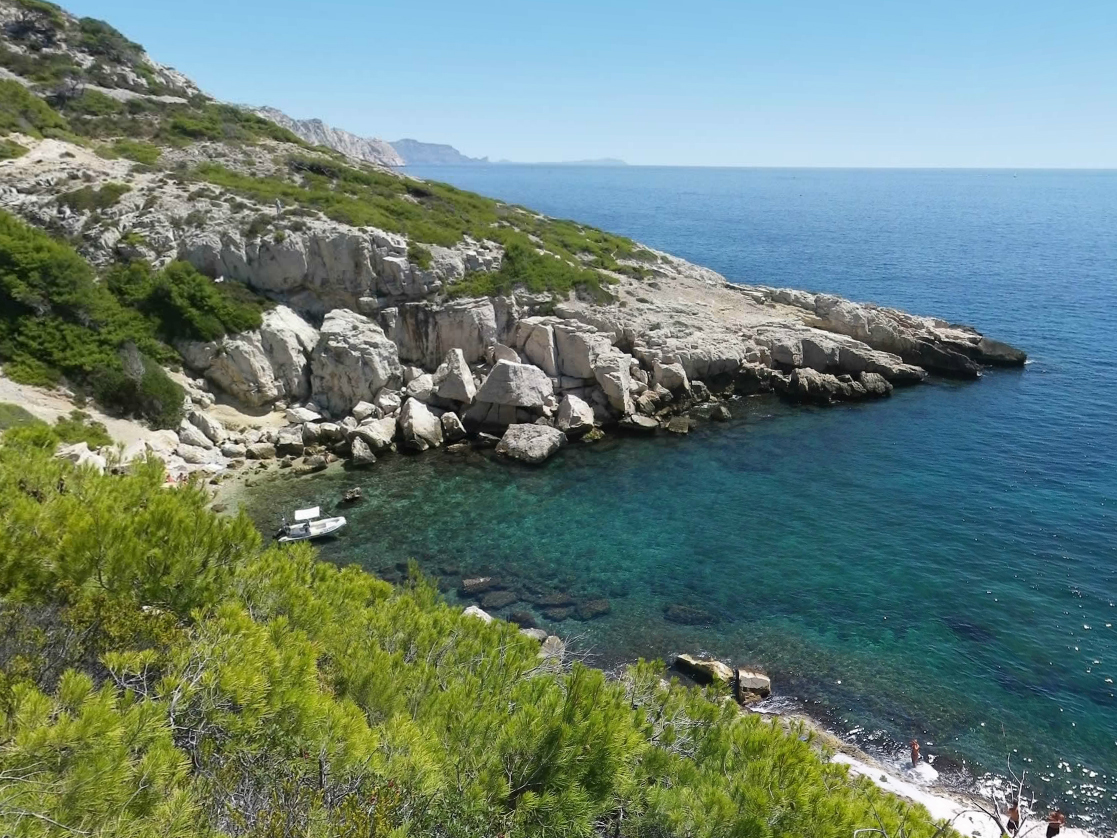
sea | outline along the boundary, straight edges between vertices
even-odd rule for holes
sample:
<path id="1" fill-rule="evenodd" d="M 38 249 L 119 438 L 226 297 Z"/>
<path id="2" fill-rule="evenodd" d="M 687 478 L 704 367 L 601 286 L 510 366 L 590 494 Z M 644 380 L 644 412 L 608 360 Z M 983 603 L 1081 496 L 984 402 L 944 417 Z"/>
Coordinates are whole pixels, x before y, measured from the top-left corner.
<path id="1" fill-rule="evenodd" d="M 525 599 L 504 608 L 570 639 L 592 661 L 607 668 L 683 652 L 704 653 L 771 673 L 777 709 L 803 711 L 890 765 L 904 762 L 908 740 L 918 739 L 945 781 L 965 785 L 985 776 L 1024 772 L 1041 805 L 1062 807 L 1078 825 L 1109 835 L 1117 819 L 1117 171 L 850 170 L 492 165 L 419 168 L 412 173 L 609 230 L 717 270 L 732 281 L 826 292 L 968 324 L 1030 353 L 1025 369 L 990 370 L 976 383 L 935 378 L 878 402 L 827 408 L 792 407 L 770 396 L 735 400 L 730 423 L 701 425 L 687 437 L 619 438 L 569 446 L 541 468 L 520 467 L 483 454 L 387 456 L 368 472 L 340 471 L 270 483 L 246 496 L 247 509 L 262 528 L 274 528 L 284 510 L 317 503 L 332 511 L 351 485 L 364 489 L 345 536 L 320 548 L 323 558 L 398 578 L 409 559 L 442 584 L 451 602 L 461 577 L 492 575 Z M 589 620 L 549 620 L 529 600 L 547 592 L 608 602 L 609 613 Z M 680 613 L 698 617 L 697 625 L 671 621 Z"/>

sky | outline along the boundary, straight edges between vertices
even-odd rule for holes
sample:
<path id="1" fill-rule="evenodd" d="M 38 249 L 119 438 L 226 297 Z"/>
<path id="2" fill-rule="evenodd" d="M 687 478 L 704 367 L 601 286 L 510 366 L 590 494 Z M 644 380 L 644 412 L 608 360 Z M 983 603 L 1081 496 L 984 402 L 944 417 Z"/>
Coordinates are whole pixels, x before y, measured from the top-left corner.
<path id="1" fill-rule="evenodd" d="M 207 92 L 226 101 L 273 105 L 298 118 L 315 118 L 364 136 L 450 143 L 467 155 L 519 161 L 559 161 L 605 157 L 651 165 L 912 167 L 1117 168 L 1117 0 L 884 2 L 880 0 L 732 2 L 574 0 L 361 2 L 357 0 L 62 0 L 73 13 L 103 18 L 146 47 L 153 58 L 189 74 Z"/>

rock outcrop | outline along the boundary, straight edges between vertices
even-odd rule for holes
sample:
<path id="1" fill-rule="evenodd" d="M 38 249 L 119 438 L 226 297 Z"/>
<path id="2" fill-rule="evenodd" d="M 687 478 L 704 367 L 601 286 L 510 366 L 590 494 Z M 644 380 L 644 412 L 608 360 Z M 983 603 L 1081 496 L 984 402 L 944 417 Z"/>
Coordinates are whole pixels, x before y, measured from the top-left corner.
<path id="1" fill-rule="evenodd" d="M 380 326 L 363 316 L 345 309 L 335 309 L 327 314 L 320 331 L 318 342 L 311 356 L 311 384 L 316 402 L 335 414 L 345 414 L 359 402 L 373 399 L 382 388 L 398 386 L 403 378 L 397 346 L 386 337 Z"/>

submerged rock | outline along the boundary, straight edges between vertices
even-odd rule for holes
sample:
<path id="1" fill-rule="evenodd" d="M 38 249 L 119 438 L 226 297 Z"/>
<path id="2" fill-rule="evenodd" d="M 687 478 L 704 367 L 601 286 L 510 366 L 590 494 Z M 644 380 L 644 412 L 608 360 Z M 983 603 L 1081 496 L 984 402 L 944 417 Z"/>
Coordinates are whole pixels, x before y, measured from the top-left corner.
<path id="1" fill-rule="evenodd" d="M 484 595 L 481 600 L 482 607 L 489 609 L 498 610 L 512 604 L 520 599 L 519 595 L 511 591 L 492 591 Z"/>
<path id="2" fill-rule="evenodd" d="M 664 617 L 668 621 L 684 625 L 712 625 L 718 622 L 717 618 L 708 612 L 695 607 L 681 604 L 670 604 L 664 608 Z"/>

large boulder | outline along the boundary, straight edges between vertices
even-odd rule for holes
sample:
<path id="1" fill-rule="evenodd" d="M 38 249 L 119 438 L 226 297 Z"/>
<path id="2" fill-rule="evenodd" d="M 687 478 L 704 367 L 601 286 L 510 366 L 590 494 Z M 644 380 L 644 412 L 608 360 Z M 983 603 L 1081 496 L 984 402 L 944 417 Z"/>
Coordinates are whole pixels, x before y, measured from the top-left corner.
<path id="1" fill-rule="evenodd" d="M 336 414 L 346 414 L 359 402 L 371 399 L 383 387 L 400 385 L 402 370 L 396 345 L 387 337 L 378 325 L 367 318 L 346 309 L 335 309 L 326 315 L 317 344 L 311 357 L 311 383 L 316 403 Z"/>
<path id="2" fill-rule="evenodd" d="M 180 424 L 178 430 L 178 437 L 180 442 L 184 444 L 205 449 L 213 449 L 215 446 L 213 441 L 199 428 L 187 419 L 183 419 Z"/>
<path id="3" fill-rule="evenodd" d="M 302 456 L 304 449 L 304 444 L 302 426 L 294 426 L 279 429 L 276 445 L 277 453 L 281 456 L 287 455 L 296 456 Z"/>
<path id="4" fill-rule="evenodd" d="M 610 346 L 608 350 L 598 353 L 594 360 L 593 367 L 594 375 L 608 399 L 610 406 L 624 416 L 635 412 L 631 393 L 632 383 L 630 371 L 633 358 Z"/>
<path id="5" fill-rule="evenodd" d="M 594 412 L 592 407 L 582 399 L 575 395 L 565 394 L 560 404 L 556 422 L 558 429 L 571 434 L 579 434 L 589 431 L 594 425 Z"/>
<path id="6" fill-rule="evenodd" d="M 518 364 L 502 361 L 494 366 L 476 395 L 477 402 L 492 404 L 541 409 L 554 392 L 551 379 L 539 368 L 529 364 Z"/>
<path id="7" fill-rule="evenodd" d="M 558 372 L 562 375 L 585 379 L 595 377 L 594 365 L 598 355 L 608 351 L 613 348 L 608 338 L 591 327 L 578 323 L 563 323 L 554 325 L 553 330 L 557 355 Z"/>
<path id="8" fill-rule="evenodd" d="M 529 362 L 539 367 L 551 378 L 559 376 L 558 359 L 553 325 L 541 322 L 530 322 L 522 321 L 517 329 L 517 344 L 522 347 L 521 351 Z"/>
<path id="9" fill-rule="evenodd" d="M 199 446 L 183 443 L 176 448 L 175 453 L 186 463 L 192 465 L 215 465 L 223 462 L 222 454 L 214 448 L 204 448 Z"/>
<path id="10" fill-rule="evenodd" d="M 309 355 L 318 343 L 319 333 L 291 309 L 283 305 L 278 305 L 263 314 L 259 331 L 262 346 L 271 365 L 274 377 L 281 387 L 283 394 L 290 399 L 305 399 L 310 393 Z"/>
<path id="11" fill-rule="evenodd" d="M 743 668 L 737 668 L 734 672 L 734 684 L 737 700 L 742 703 L 766 697 L 771 694 L 771 681 L 768 675 Z"/>
<path id="12" fill-rule="evenodd" d="M 188 366 L 203 373 L 206 379 L 237 400 L 251 406 L 261 406 L 275 401 L 281 395 L 281 385 L 277 382 L 259 331 L 253 331 L 227 336 L 213 343 L 183 342 L 176 344 Z"/>
<path id="13" fill-rule="evenodd" d="M 388 417 L 369 420 L 352 431 L 349 439 L 359 438 L 374 451 L 382 451 L 391 447 L 396 434 L 397 426 L 396 418 Z"/>
<path id="14" fill-rule="evenodd" d="M 448 351 L 433 377 L 436 395 L 441 398 L 466 403 L 471 402 L 477 393 L 477 388 L 471 371 L 466 363 L 464 355 L 461 349 L 456 347 Z"/>
<path id="15" fill-rule="evenodd" d="M 423 451 L 441 446 L 443 441 L 442 426 L 438 417 L 433 414 L 425 404 L 410 397 L 404 403 L 399 416 L 398 423 L 400 433 L 405 445 L 414 450 Z"/>
<path id="16" fill-rule="evenodd" d="M 397 309 L 388 309 L 381 313 L 380 321 L 389 337 L 398 345 L 400 358 L 407 362 L 415 363 L 429 369 L 437 366 L 451 348 L 460 348 L 467 364 L 485 360 L 486 350 L 498 341 L 498 331 L 493 301 L 487 298 L 452 301 L 442 306 L 425 302 L 404 304 Z"/>
<path id="17" fill-rule="evenodd" d="M 653 383 L 672 391 L 689 390 L 689 381 L 686 371 L 680 363 L 662 363 L 657 360 L 653 363 Z"/>
<path id="18" fill-rule="evenodd" d="M 226 432 L 220 421 L 199 410 L 195 410 L 190 413 L 190 423 L 200 430 L 211 442 L 217 445 L 223 442 L 226 436 Z"/>
<path id="19" fill-rule="evenodd" d="M 60 447 L 54 456 L 69 461 L 80 467 L 90 466 L 100 472 L 104 472 L 106 465 L 106 458 L 91 450 L 87 442 L 79 443 Z"/>
<path id="20" fill-rule="evenodd" d="M 688 654 L 683 654 L 676 657 L 674 664 L 677 669 L 701 684 L 716 682 L 728 685 L 733 684 L 735 675 L 734 670 L 721 661 L 700 659 Z"/>
<path id="21" fill-rule="evenodd" d="M 566 441 L 566 436 L 562 431 L 545 425 L 525 424 L 516 424 L 508 427 L 496 448 L 498 453 L 532 464 L 542 463 L 559 450 Z"/>
<path id="22" fill-rule="evenodd" d="M 354 466 L 361 467 L 374 464 L 376 459 L 371 449 L 365 441 L 358 436 L 354 436 L 350 441 L 351 449 L 351 460 Z"/>
<path id="23" fill-rule="evenodd" d="M 440 418 L 444 440 L 448 443 L 452 443 L 457 442 L 465 438 L 466 434 L 465 428 L 457 415 L 451 411 L 446 411 Z"/>

